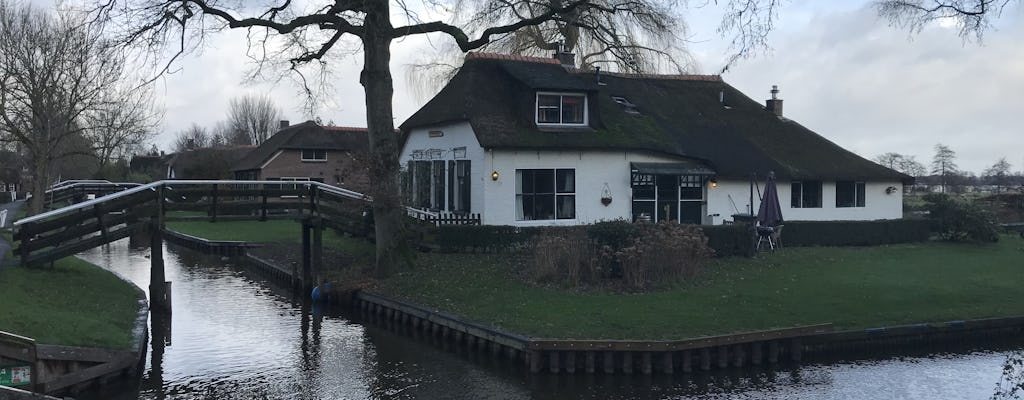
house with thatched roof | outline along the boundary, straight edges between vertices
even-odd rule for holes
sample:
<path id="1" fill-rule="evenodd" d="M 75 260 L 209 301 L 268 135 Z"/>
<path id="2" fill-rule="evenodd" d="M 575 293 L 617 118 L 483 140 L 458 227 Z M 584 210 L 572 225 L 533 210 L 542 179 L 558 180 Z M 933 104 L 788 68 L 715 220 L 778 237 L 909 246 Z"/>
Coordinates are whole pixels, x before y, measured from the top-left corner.
<path id="1" fill-rule="evenodd" d="M 764 178 L 774 171 L 785 220 L 869 220 L 902 218 L 902 186 L 912 178 L 862 158 L 785 116 L 775 90 L 765 104 L 751 99 L 715 75 L 642 75 L 583 71 L 571 65 L 572 55 L 550 59 L 475 53 L 468 55 L 462 68 L 440 92 L 400 126 L 404 144 L 399 158 L 405 171 L 403 185 L 411 205 L 437 211 L 481 213 L 483 223 L 521 226 L 579 224 L 615 219 L 665 221 L 715 225 L 758 210 Z"/>

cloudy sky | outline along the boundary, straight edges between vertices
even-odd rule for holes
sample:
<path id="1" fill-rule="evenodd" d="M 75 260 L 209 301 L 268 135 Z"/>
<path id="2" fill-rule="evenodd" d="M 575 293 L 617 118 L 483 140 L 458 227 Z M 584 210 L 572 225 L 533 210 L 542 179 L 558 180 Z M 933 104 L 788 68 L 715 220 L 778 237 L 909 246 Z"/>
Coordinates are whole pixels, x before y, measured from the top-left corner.
<path id="1" fill-rule="evenodd" d="M 787 116 L 868 159 L 888 151 L 913 155 L 927 165 L 937 142 L 956 150 L 960 168 L 978 173 L 1003 156 L 1019 171 L 1024 164 L 1024 45 L 1015 42 L 1024 36 L 1024 7 L 1012 2 L 981 44 L 963 43 L 952 27 L 933 26 L 916 35 L 886 25 L 866 1 L 835 1 L 795 0 L 784 3 L 777 26 L 770 38 L 771 52 L 741 62 L 722 77 L 757 101 L 765 99 L 772 84 L 779 84 Z M 180 70 L 158 81 L 166 110 L 158 145 L 167 150 L 175 134 L 194 122 L 207 127 L 224 118 L 230 98 L 247 93 L 270 93 L 293 123 L 311 118 L 301 111 L 302 98 L 290 83 L 245 82 L 246 63 L 243 32 L 232 32 L 216 37 L 202 53 L 190 56 L 177 64 Z M 360 59 L 354 57 L 335 63 L 334 106 L 321 110 L 318 116 L 337 125 L 365 126 L 362 88 L 358 82 Z M 717 73 L 727 56 L 726 42 L 716 32 L 720 16 L 712 6 L 683 11 L 690 26 L 690 48 L 697 59 L 701 73 Z M 417 94 L 406 78 L 406 65 L 424 53 L 433 51 L 438 39 L 413 38 L 393 45 L 394 102 L 396 125 L 402 122 L 430 97 Z"/>

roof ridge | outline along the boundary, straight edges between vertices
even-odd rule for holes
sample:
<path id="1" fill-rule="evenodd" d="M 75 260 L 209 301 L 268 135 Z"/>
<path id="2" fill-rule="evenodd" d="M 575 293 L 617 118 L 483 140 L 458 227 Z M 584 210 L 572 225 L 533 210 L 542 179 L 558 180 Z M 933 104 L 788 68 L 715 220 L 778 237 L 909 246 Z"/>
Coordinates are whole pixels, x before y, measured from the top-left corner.
<path id="1" fill-rule="evenodd" d="M 540 63 L 551 64 L 559 64 L 558 60 L 554 58 L 513 55 L 496 53 L 480 52 L 471 52 L 466 55 L 465 60 L 478 59 L 490 59 L 501 60 L 516 61 Z"/>
<path id="2" fill-rule="evenodd" d="M 655 79 L 676 80 L 699 81 L 723 81 L 721 75 L 715 74 L 657 74 L 635 73 L 609 72 L 601 72 L 601 75 L 635 79 Z M 584 70 L 577 68 L 569 69 L 569 73 L 584 74 L 592 74 L 596 72 Z"/>
<path id="3" fill-rule="evenodd" d="M 324 130 L 333 131 L 352 131 L 367 132 L 369 128 L 365 127 L 361 127 L 339 126 L 334 126 L 325 125 L 321 126 Z"/>

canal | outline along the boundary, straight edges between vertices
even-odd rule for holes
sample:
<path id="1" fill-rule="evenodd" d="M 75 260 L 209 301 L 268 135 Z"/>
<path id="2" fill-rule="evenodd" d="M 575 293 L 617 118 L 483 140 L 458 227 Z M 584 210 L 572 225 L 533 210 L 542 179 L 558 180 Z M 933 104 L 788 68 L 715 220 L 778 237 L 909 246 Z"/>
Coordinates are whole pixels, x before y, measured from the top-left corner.
<path id="1" fill-rule="evenodd" d="M 165 249 L 166 275 L 172 286 L 173 313 L 168 324 L 156 320 L 140 385 L 122 381 L 77 397 L 81 399 L 570 399 L 935 399 L 986 399 L 1024 379 L 1019 369 L 1003 374 L 1006 361 L 1024 358 L 1020 349 L 985 350 L 829 364 L 781 365 L 745 370 L 669 376 L 576 375 L 572 376 L 531 375 L 521 366 L 499 365 L 490 358 L 452 348 L 448 350 L 373 326 L 364 326 L 343 314 L 304 307 L 289 291 L 238 267 L 171 246 Z M 126 239 L 85 253 L 81 257 L 123 275 L 145 289 L 149 283 L 148 249 L 130 249 Z"/>

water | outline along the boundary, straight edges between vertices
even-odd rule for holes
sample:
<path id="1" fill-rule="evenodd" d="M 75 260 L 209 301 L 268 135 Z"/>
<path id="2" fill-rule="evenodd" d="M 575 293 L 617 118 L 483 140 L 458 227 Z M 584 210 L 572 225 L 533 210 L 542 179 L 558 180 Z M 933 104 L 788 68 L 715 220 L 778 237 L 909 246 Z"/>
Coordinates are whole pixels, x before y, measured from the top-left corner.
<path id="1" fill-rule="evenodd" d="M 1024 379 L 1018 371 L 1004 377 L 1003 366 L 1008 357 L 1024 358 L 1018 350 L 946 354 L 821 365 L 781 366 L 702 374 L 666 376 L 577 375 L 573 376 L 530 375 L 523 367 L 497 363 L 485 356 L 465 352 L 457 348 L 446 350 L 372 326 L 364 326 L 338 314 L 308 309 L 291 297 L 288 291 L 240 269 L 184 250 L 165 248 L 166 278 L 172 282 L 173 313 L 168 331 L 158 319 L 155 325 L 140 388 L 127 381 L 78 397 L 86 399 L 612 399 L 990 399 L 999 385 L 1015 384 Z M 124 239 L 105 248 L 88 251 L 82 257 L 127 277 L 143 289 L 149 286 L 148 250 L 132 250 Z"/>

